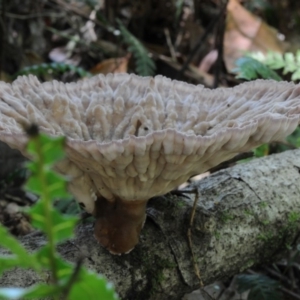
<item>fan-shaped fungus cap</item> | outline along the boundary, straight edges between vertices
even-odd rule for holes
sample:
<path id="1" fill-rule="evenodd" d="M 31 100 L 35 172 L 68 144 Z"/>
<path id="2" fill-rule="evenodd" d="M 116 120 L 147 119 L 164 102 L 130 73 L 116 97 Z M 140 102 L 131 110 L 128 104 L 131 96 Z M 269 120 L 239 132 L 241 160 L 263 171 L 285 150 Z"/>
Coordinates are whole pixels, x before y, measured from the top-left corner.
<path id="1" fill-rule="evenodd" d="M 289 134 L 297 127 L 300 117 L 300 86 L 292 83 L 259 80 L 242 84 L 233 88 L 219 88 L 214 90 L 168 79 L 164 77 L 146 78 L 125 74 L 98 76 L 76 83 L 65 84 L 57 81 L 41 83 L 33 76 L 19 78 L 11 84 L 0 82 L 0 139 L 12 147 L 23 151 L 26 140 L 20 125 L 29 122 L 38 124 L 41 130 L 51 135 L 64 135 L 68 137 L 66 149 L 67 158 L 56 166 L 59 171 L 72 177 L 69 188 L 79 202 L 83 204 L 87 211 L 94 214 L 96 218 L 95 234 L 98 241 L 112 253 L 121 253 L 128 252 L 138 243 L 140 231 L 145 221 L 145 208 L 148 199 L 154 196 L 165 194 L 188 179 L 192 175 L 202 173 L 241 152 L 246 151 L 260 144 L 282 139 Z"/>

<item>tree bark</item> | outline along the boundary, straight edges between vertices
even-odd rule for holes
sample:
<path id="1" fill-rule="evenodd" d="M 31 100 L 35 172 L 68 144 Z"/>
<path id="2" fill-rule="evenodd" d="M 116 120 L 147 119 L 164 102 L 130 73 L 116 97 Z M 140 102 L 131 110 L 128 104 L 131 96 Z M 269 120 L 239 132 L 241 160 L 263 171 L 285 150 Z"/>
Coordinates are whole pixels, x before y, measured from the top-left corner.
<path id="1" fill-rule="evenodd" d="M 299 241 L 300 231 L 300 150 L 294 150 L 244 163 L 218 172 L 194 184 L 191 188 L 196 187 L 199 191 L 196 214 L 192 230 L 193 249 L 204 284 L 209 284 L 218 279 L 227 277 L 240 272 L 256 264 L 266 263 L 280 258 L 289 247 Z M 181 299 L 184 294 L 199 288 L 199 280 L 195 274 L 187 234 L 193 204 L 196 194 L 186 194 L 179 196 L 170 194 L 150 200 L 147 212 L 148 217 L 140 238 L 140 242 L 129 255 L 112 256 L 95 241 L 91 224 L 79 225 L 76 238 L 59 246 L 59 252 L 66 260 L 75 262 L 82 256 L 86 257 L 85 266 L 104 275 L 115 284 L 116 289 L 122 299 Z M 0 280 L 0 286 L 28 286 L 40 280 L 32 271 L 14 270 L 5 273 Z M 33 252 L 46 242 L 41 234 L 35 233 L 21 238 L 24 245 Z M 2 249 L 0 254 L 7 253 Z"/>

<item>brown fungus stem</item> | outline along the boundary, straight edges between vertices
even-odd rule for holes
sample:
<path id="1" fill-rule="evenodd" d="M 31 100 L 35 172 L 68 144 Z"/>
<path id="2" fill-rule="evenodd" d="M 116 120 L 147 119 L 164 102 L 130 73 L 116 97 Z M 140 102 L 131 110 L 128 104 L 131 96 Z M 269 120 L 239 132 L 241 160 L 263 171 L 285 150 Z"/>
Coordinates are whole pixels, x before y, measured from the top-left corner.
<path id="1" fill-rule="evenodd" d="M 139 238 L 141 230 L 144 225 L 146 217 L 146 207 L 147 201 L 123 201 L 117 198 L 113 201 L 108 201 L 101 197 L 96 200 L 94 215 L 96 219 L 94 231 L 95 236 L 99 243 L 111 253 L 113 254 L 128 253 L 134 248 L 139 241 Z"/>

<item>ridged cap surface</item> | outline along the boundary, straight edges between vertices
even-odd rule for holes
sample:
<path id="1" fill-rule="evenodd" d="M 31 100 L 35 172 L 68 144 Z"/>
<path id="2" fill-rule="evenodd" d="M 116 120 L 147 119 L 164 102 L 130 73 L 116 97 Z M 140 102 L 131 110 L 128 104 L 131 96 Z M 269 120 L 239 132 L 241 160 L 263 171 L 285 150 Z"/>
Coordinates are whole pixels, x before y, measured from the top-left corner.
<path id="1" fill-rule="evenodd" d="M 67 158 L 56 166 L 59 171 L 71 177 L 70 190 L 79 201 L 84 203 L 87 211 L 93 212 L 95 195 L 100 195 L 109 200 L 115 197 L 125 200 L 143 200 L 166 193 L 185 181 L 192 175 L 199 174 L 240 153 L 263 143 L 282 139 L 294 131 L 300 121 L 300 86 L 292 83 L 261 80 L 245 83 L 233 88 L 220 88 L 213 90 L 177 81 L 160 76 L 154 78 L 123 74 L 110 74 L 106 76 L 101 75 L 75 83 L 64 84 L 56 81 L 41 83 L 34 76 L 20 77 L 11 84 L 0 82 L 0 140 L 23 152 L 26 139 L 21 124 L 33 122 L 40 126 L 40 130 L 54 136 L 61 135 L 67 136 Z"/>

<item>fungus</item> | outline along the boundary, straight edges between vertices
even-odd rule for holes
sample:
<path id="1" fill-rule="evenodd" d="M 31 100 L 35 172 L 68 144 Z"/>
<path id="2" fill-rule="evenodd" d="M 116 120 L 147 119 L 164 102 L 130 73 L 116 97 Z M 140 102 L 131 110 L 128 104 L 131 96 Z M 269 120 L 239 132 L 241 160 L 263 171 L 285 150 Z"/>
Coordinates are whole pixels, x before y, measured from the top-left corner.
<path id="1" fill-rule="evenodd" d="M 70 177 L 69 190 L 86 211 L 93 214 L 96 218 L 95 235 L 100 244 L 114 254 L 127 253 L 138 243 L 140 232 L 145 221 L 145 212 L 147 201 L 152 197 L 165 194 L 184 182 L 193 175 L 202 173 L 241 152 L 246 151 L 263 143 L 282 139 L 294 131 L 300 121 L 300 86 L 292 83 L 259 80 L 242 84 L 233 88 L 220 88 L 212 90 L 206 88 L 168 79 L 161 76 L 143 78 L 134 75 L 122 74 L 104 76 L 100 75 L 80 82 L 64 84 L 56 81 L 41 83 L 34 76 L 20 77 L 11 84 L 0 82 L 0 139 L 13 148 L 19 149 L 24 155 L 27 138 L 24 134 L 21 124 L 34 123 L 38 125 L 41 131 L 53 136 L 63 135 L 67 137 L 66 151 L 67 157 L 55 166 L 59 172 Z"/>

